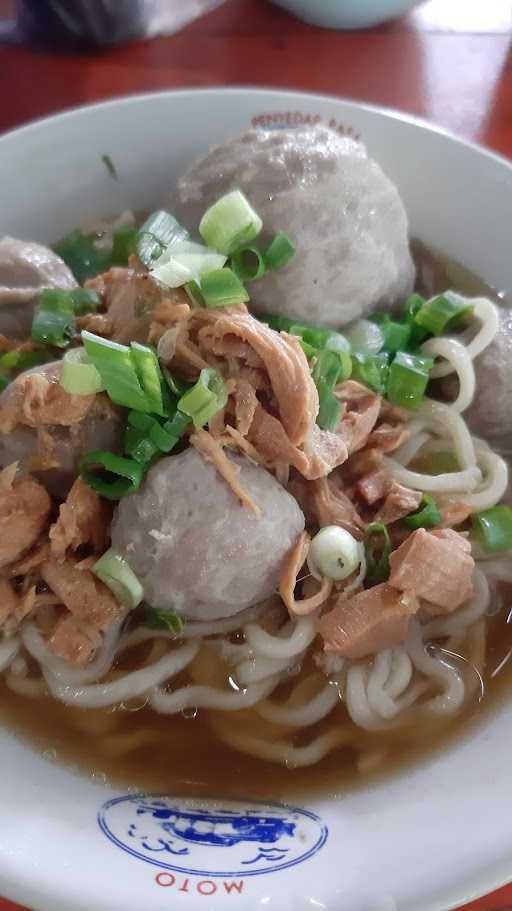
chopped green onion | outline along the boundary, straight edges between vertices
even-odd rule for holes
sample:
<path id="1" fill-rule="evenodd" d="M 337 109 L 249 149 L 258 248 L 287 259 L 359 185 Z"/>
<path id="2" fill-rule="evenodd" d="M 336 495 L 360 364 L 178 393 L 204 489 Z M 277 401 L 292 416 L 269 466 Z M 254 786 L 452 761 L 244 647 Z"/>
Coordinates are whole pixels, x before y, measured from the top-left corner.
<path id="1" fill-rule="evenodd" d="M 128 426 L 125 431 L 124 442 L 125 454 L 140 464 L 145 465 L 159 452 L 159 447 L 151 440 L 134 427 Z"/>
<path id="2" fill-rule="evenodd" d="M 140 384 L 145 394 L 149 406 L 148 410 L 164 416 L 165 412 L 163 404 L 162 391 L 162 375 L 158 359 L 155 353 L 152 349 L 137 342 L 131 342 L 131 356 L 137 372 Z"/>
<path id="3" fill-rule="evenodd" d="M 137 253 L 139 238 L 139 230 L 136 228 L 120 228 L 113 233 L 112 241 L 111 262 L 113 265 L 126 266 L 128 262 L 129 256 Z"/>
<path id="4" fill-rule="evenodd" d="M 285 266 L 291 260 L 295 254 L 295 249 L 287 235 L 283 232 L 279 232 L 274 238 L 267 249 L 264 255 L 264 262 L 267 271 L 274 271 Z"/>
<path id="5" fill-rule="evenodd" d="M 144 476 L 144 471 L 142 466 L 132 459 L 127 459 L 105 451 L 96 451 L 85 454 L 82 458 L 80 465 L 80 473 L 83 480 L 100 495 L 110 500 L 117 500 L 135 491 L 139 488 Z"/>
<path id="6" fill-rule="evenodd" d="M 425 298 L 417 293 L 412 293 L 406 300 L 404 308 L 404 321 L 411 326 L 408 347 L 411 350 L 416 350 L 420 345 L 424 341 L 429 337 L 430 333 L 419 325 L 415 320 L 417 314 L 426 303 Z"/>
<path id="7" fill-rule="evenodd" d="M 473 526 L 473 533 L 483 550 L 489 553 L 496 553 L 512 549 L 512 507 L 503 504 L 499 504 L 473 516 L 472 520 Z"/>
<path id="8" fill-rule="evenodd" d="M 45 289 L 39 293 L 32 324 L 32 340 L 59 347 L 67 347 L 75 331 L 75 320 L 72 301 L 68 292 L 58 289 Z"/>
<path id="9" fill-rule="evenodd" d="M 378 354 L 382 350 L 384 343 L 384 335 L 381 328 L 377 323 L 367 319 L 361 318 L 346 328 L 345 333 L 352 350 L 363 355 L 369 356 Z"/>
<path id="10" fill-rule="evenodd" d="M 76 230 L 54 246 L 54 250 L 64 261 L 68 266 L 79 284 L 83 284 L 86 279 L 98 274 L 108 268 L 110 258 L 109 254 L 98 249 L 91 238 L 83 234 L 80 230 Z"/>
<path id="11" fill-rule="evenodd" d="M 240 190 L 233 190 L 220 198 L 205 212 L 199 225 L 199 231 L 205 243 L 210 247 L 228 256 L 244 245 L 250 243 L 260 233 L 262 226 L 262 221 L 254 210 L 245 196 Z"/>
<path id="12" fill-rule="evenodd" d="M 389 370 L 386 394 L 386 398 L 394 405 L 411 409 L 416 409 L 420 404 L 423 398 L 429 378 L 429 372 L 433 365 L 432 359 L 402 352 L 398 352 Z"/>
<path id="13" fill-rule="evenodd" d="M 23 371 L 38 365 L 46 363 L 54 359 L 54 355 L 46 350 L 32 351 L 13 350 L 0 355 L 0 369 Z"/>
<path id="14" fill-rule="evenodd" d="M 319 400 L 319 412 L 317 416 L 317 424 L 323 429 L 334 431 L 339 423 L 341 412 L 341 406 L 333 394 L 333 390 L 338 383 L 348 378 L 352 365 L 350 356 L 332 351 L 324 350 L 319 352 L 312 370 L 312 377 L 318 390 Z"/>
<path id="15" fill-rule="evenodd" d="M 189 232 L 177 222 L 173 215 L 164 210 L 160 210 L 151 214 L 139 229 L 139 235 L 137 251 L 140 260 L 148 268 L 153 265 L 155 260 L 170 246 L 189 239 Z"/>
<path id="16" fill-rule="evenodd" d="M 322 380 L 317 383 L 317 389 L 319 397 L 319 409 L 316 422 L 320 428 L 331 432 L 335 432 L 341 418 L 341 404 L 334 395 L 331 389 L 330 390 Z"/>
<path id="17" fill-rule="evenodd" d="M 388 376 L 389 366 L 389 356 L 384 352 L 376 354 L 364 354 L 356 352 L 352 354 L 352 377 L 370 388 L 380 394 L 384 393 Z"/>
<path id="18" fill-rule="evenodd" d="M 105 389 L 101 376 L 94 365 L 89 362 L 85 348 L 76 348 L 67 352 L 63 359 L 59 382 L 66 392 L 75 395 L 89 395 L 99 393 Z"/>
<path id="19" fill-rule="evenodd" d="M 69 292 L 73 310 L 76 315 L 82 315 L 97 310 L 101 303 L 99 296 L 93 289 L 80 287 Z"/>
<path id="20" fill-rule="evenodd" d="M 461 322 L 474 309 L 467 300 L 461 299 L 457 296 L 449 293 L 437 296 L 424 303 L 414 316 L 415 323 L 434 336 L 439 336 L 449 328 L 453 328 Z"/>
<path id="21" fill-rule="evenodd" d="M 179 287 L 194 281 L 198 282 L 203 275 L 222 268 L 226 261 L 226 257 L 200 244 L 188 240 L 175 244 L 166 250 L 156 261 L 151 270 L 152 277 L 167 287 L 174 288 Z"/>
<path id="22" fill-rule="evenodd" d="M 383 335 L 383 350 L 389 353 L 394 354 L 399 351 L 407 350 L 409 344 L 411 333 L 411 324 L 408 322 L 398 322 L 390 318 L 388 314 L 380 313 L 371 315 L 370 320 L 376 323 L 379 327 Z"/>
<path id="23" fill-rule="evenodd" d="M 302 349 L 308 360 L 318 355 L 318 349 L 304 341 L 301 337 L 299 342 L 302 348 Z"/>
<path id="24" fill-rule="evenodd" d="M 424 494 L 421 501 L 418 511 L 410 514 L 403 520 L 405 525 L 410 529 L 429 528 L 434 527 L 439 524 L 441 518 L 439 510 L 433 497 L 428 494 Z"/>
<path id="25" fill-rule="evenodd" d="M 209 308 L 214 308 L 230 306 L 234 306 L 249 301 L 249 296 L 245 288 L 238 278 L 231 269 L 225 267 L 210 272 L 202 276 L 200 286 L 205 305 Z"/>
<path id="26" fill-rule="evenodd" d="M 184 284 L 184 288 L 192 304 L 197 307 L 201 307 L 205 306 L 204 299 L 201 292 L 201 289 L 197 281 L 193 280 Z"/>
<path id="27" fill-rule="evenodd" d="M 8 386 L 10 381 L 9 377 L 2 373 L 0 373 L 0 392 L 4 391 L 4 389 Z"/>
<path id="28" fill-rule="evenodd" d="M 195 428 L 201 427 L 211 419 L 227 403 L 227 397 L 223 380 L 219 373 L 211 368 L 201 370 L 198 381 L 180 400 L 178 404 L 179 411 L 192 418 Z"/>
<path id="29" fill-rule="evenodd" d="M 245 246 L 232 254 L 230 264 L 233 271 L 238 278 L 243 282 L 256 280 L 262 277 L 266 271 L 266 266 L 264 258 L 261 252 L 254 246 Z"/>
<path id="30" fill-rule="evenodd" d="M 102 154 L 101 159 L 107 170 L 112 177 L 117 180 L 117 171 L 110 155 L 106 154 Z"/>
<path id="31" fill-rule="evenodd" d="M 181 438 L 190 424 L 190 417 L 179 410 L 177 410 L 174 416 L 163 424 L 163 428 L 169 435 L 177 440 Z"/>
<path id="32" fill-rule="evenodd" d="M 82 331 L 82 340 L 90 362 L 95 366 L 99 373 L 110 399 L 115 403 L 126 407 L 145 412 L 151 410 L 146 394 L 141 385 L 130 349 L 125 346 L 107 339 L 104 339 L 89 332 Z"/>
<path id="33" fill-rule="evenodd" d="M 162 367 L 163 375 L 172 393 L 176 396 L 180 397 L 191 388 L 191 384 L 184 381 L 174 376 L 166 366 Z"/>
<path id="34" fill-rule="evenodd" d="M 364 543 L 367 569 L 365 580 L 368 584 L 375 585 L 387 581 L 390 573 L 389 556 L 392 550 L 391 543 L 388 531 L 384 524 L 375 522 L 368 525 L 365 534 L 365 539 Z M 382 536 L 384 541 L 380 557 L 376 559 L 375 552 L 375 548 L 373 540 L 375 536 Z"/>
<path id="35" fill-rule="evenodd" d="M 184 625 L 183 620 L 173 611 L 145 606 L 144 625 L 152 629 L 166 629 L 178 636 L 182 633 Z"/>
<path id="36" fill-rule="evenodd" d="M 112 592 L 118 601 L 130 610 L 136 608 L 142 600 L 144 594 L 142 585 L 125 558 L 112 547 L 92 566 L 92 571 Z"/>
<path id="37" fill-rule="evenodd" d="M 163 425 L 152 415 L 131 411 L 128 416 L 128 424 L 125 434 L 125 451 L 129 456 L 142 463 L 149 461 L 157 452 L 169 453 L 177 443 L 180 435 L 179 429 L 175 424 L 176 433 L 170 433 L 166 428 L 167 422 Z M 184 426 L 188 426 L 190 418 L 186 417 Z"/>

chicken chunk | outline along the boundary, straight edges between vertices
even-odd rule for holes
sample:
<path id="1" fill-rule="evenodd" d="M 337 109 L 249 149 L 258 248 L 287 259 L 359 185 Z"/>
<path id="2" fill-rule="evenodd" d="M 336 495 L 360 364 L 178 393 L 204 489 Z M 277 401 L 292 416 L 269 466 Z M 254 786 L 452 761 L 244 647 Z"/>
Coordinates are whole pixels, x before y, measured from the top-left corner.
<path id="1" fill-rule="evenodd" d="M 410 592 L 437 608 L 439 613 L 449 613 L 468 600 L 472 593 L 472 577 L 474 566 L 470 545 L 466 538 L 451 529 L 442 529 L 430 531 L 420 528 L 414 532 L 390 556 L 390 571 L 389 583 L 398 590 Z"/>
<path id="2" fill-rule="evenodd" d="M 151 469 L 140 491 L 124 498 L 117 508 L 112 525 L 112 545 L 125 556 L 144 587 L 145 600 L 152 606 L 175 611 L 186 617 L 209 620 L 232 615 L 270 596 L 277 587 L 283 563 L 304 527 L 304 517 L 297 503 L 266 470 L 239 456 L 228 457 L 237 472 L 241 484 L 260 512 L 260 517 L 243 505 L 212 464 L 193 448 L 180 454 L 163 459 Z"/>
<path id="3" fill-rule="evenodd" d="M 242 189 L 264 222 L 264 243 L 280 230 L 286 230 L 296 247 L 296 256 L 286 267 L 266 275 L 251 287 L 251 310 L 260 313 L 276 313 L 318 325 L 337 327 L 343 326 L 375 309 L 389 306 L 412 291 L 414 271 L 407 238 L 407 217 L 397 189 L 360 143 L 322 127 L 273 131 L 251 131 L 214 148 L 190 168 L 178 182 L 171 209 L 189 229 L 195 230 L 207 207 L 223 194 L 235 188 Z"/>
<path id="4" fill-rule="evenodd" d="M 48 248 L 40 244 L 5 236 L 0 241 L 0 331 L 9 336 L 18 336 L 26 334 L 30 331 L 33 313 L 33 305 L 38 292 L 45 288 L 59 288 L 68 291 L 78 286 L 71 272 L 63 260 Z"/>
<path id="5" fill-rule="evenodd" d="M 37 541 L 48 523 L 51 507 L 51 501 L 45 489 L 33 477 L 27 476 L 13 479 L 10 488 L 1 488 L 0 493 L 0 568 L 7 566 L 27 553 Z"/>
<path id="6" fill-rule="evenodd" d="M 110 508 L 88 485 L 78 478 L 74 483 L 65 502 L 60 506 L 59 517 L 50 530 L 49 536 L 52 554 L 60 560 L 64 557 L 68 549 L 75 551 L 84 544 L 90 545 L 95 553 L 101 553 L 107 549 L 108 543 L 108 532 L 110 521 Z"/>
<path id="7" fill-rule="evenodd" d="M 338 598 L 334 608 L 322 617 L 318 623 L 318 630 L 324 640 L 325 652 L 334 652 L 346 658 L 357 660 L 403 642 L 406 637 L 410 617 L 419 609 L 419 603 L 411 593 L 404 593 L 386 583 L 378 585 L 349 598 L 342 594 Z"/>

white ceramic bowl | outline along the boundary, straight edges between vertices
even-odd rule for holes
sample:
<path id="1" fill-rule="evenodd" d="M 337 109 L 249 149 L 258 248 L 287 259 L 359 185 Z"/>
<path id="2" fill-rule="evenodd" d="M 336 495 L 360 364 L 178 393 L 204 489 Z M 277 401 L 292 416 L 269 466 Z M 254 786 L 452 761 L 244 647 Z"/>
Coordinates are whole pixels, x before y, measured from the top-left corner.
<path id="1" fill-rule="evenodd" d="M 170 827 L 202 810 L 200 803 L 166 800 L 151 804 L 98 781 L 88 780 L 38 755 L 6 731 L 0 731 L 0 893 L 39 911 L 162 911 L 173 906 L 208 911 L 222 909 L 289 911 L 443 911 L 512 878 L 512 816 L 507 810 L 512 776 L 508 746 L 512 731 L 512 700 L 466 739 L 420 766 L 369 788 L 324 799 L 290 801 L 299 807 L 259 806 L 243 799 L 235 806 L 217 796 L 214 812 L 235 829 L 243 816 L 246 836 L 211 845 L 204 837 L 188 843 L 188 854 L 177 856 L 164 849 Z M 129 98 L 74 111 L 29 125 L 0 139 L 0 232 L 52 241 L 86 218 L 114 213 L 127 206 L 138 209 L 165 204 L 170 186 L 192 157 L 213 143 L 252 125 L 279 127 L 316 121 L 359 135 L 399 187 L 409 214 L 413 234 L 466 264 L 494 286 L 512 289 L 510 230 L 512 167 L 497 157 L 399 114 L 324 97 L 278 92 L 236 89 L 168 93 Z M 246 863 L 255 857 L 253 838 L 275 846 L 270 858 Z M 119 181 L 114 181 L 101 161 L 107 152 L 118 167 Z"/>
<path id="2" fill-rule="evenodd" d="M 400 16 L 417 5 L 422 0 L 274 0 L 275 3 L 293 13 L 304 21 L 327 28 L 336 29 L 355 29 L 371 27 L 393 18 Z"/>

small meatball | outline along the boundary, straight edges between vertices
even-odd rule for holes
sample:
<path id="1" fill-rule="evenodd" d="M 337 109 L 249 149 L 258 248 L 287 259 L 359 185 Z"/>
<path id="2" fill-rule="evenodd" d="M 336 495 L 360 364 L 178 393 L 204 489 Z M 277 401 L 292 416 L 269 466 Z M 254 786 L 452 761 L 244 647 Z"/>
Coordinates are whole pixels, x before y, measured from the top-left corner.
<path id="1" fill-rule="evenodd" d="M 406 213 L 397 189 L 361 144 L 321 127 L 301 130 L 251 131 L 215 148 L 191 167 L 178 182 L 172 210 L 189 229 L 196 230 L 204 210 L 223 194 L 237 188 L 242 190 L 263 220 L 264 233 L 260 239 L 265 244 L 277 231 L 286 231 L 296 247 L 296 255 L 287 266 L 268 275 L 251 285 L 251 310 L 260 313 L 276 313 L 322 326 L 341 327 L 379 308 L 388 307 L 412 291 L 414 271 L 408 243 Z"/>
<path id="2" fill-rule="evenodd" d="M 492 343 L 475 360 L 476 390 L 472 405 L 463 414 L 473 433 L 486 439 L 493 445 L 512 452 L 512 309 L 503 308 L 499 310 L 500 324 L 498 332 Z"/>
<path id="3" fill-rule="evenodd" d="M 0 432 L 0 467 L 4 467 L 17 460 L 20 469 L 24 473 L 30 472 L 40 479 L 51 493 L 64 498 L 78 474 L 80 458 L 84 453 L 95 450 L 120 451 L 122 446 L 123 424 L 116 409 L 104 393 L 95 396 L 89 408 L 82 413 L 81 402 L 77 400 L 78 414 L 73 414 L 72 402 L 80 397 L 67 396 L 71 404 L 68 409 L 62 408 L 59 416 L 62 421 L 44 420 L 31 426 L 20 417 L 20 422 L 7 432 Z M 35 374 L 57 382 L 62 364 L 58 361 L 27 370 L 8 386 L 0 396 L 0 414 L 10 414 L 11 403 L 23 378 Z"/>
<path id="4" fill-rule="evenodd" d="M 7 336 L 19 336 L 29 333 L 32 321 L 34 300 L 39 291 L 45 288 L 57 288 L 68 290 L 75 288 L 77 284 L 71 272 L 63 260 L 48 248 L 38 243 L 19 240 L 5 235 L 0 241 L 0 331 Z"/>
<path id="5" fill-rule="evenodd" d="M 146 602 L 154 607 L 173 610 L 186 617 L 207 620 L 230 616 L 270 596 L 277 588 L 282 564 L 304 526 L 304 517 L 296 501 L 267 471 L 241 456 L 229 456 L 230 460 L 239 468 L 241 483 L 262 512 L 260 518 L 241 504 L 211 463 L 191 448 L 180 454 L 163 459 L 151 469 L 140 491 L 122 500 L 117 509 L 112 526 L 112 545 L 123 554 L 143 585 Z"/>

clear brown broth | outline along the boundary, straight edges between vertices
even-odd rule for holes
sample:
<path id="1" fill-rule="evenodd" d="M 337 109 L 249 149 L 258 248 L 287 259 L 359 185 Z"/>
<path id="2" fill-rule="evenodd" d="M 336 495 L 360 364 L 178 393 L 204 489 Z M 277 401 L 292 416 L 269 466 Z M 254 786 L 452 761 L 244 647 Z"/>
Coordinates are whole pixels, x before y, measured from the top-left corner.
<path id="1" fill-rule="evenodd" d="M 501 590 L 502 610 L 487 620 L 486 656 L 483 677 L 484 696 L 478 688 L 473 703 L 461 716 L 449 721 L 427 720 L 391 731 L 373 733 L 355 729 L 350 744 L 333 752 L 316 765 L 301 769 L 279 766 L 238 752 L 220 742 L 213 728 L 217 713 L 200 711 L 195 718 L 161 716 L 145 707 L 114 710 L 85 710 L 70 708 L 48 697 L 34 699 L 14 694 L 0 678 L 0 722 L 48 758 L 62 762 L 82 773 L 131 788 L 179 794 L 222 794 L 227 797 L 241 795 L 278 799 L 297 794 L 332 794 L 361 785 L 369 780 L 396 772 L 410 764 L 432 758 L 459 738 L 466 736 L 508 697 L 512 681 L 512 624 L 507 622 L 512 602 L 512 586 Z M 466 270 L 414 243 L 414 252 L 419 274 L 418 289 L 429 294 L 452 287 L 473 295 L 484 294 L 496 297 L 495 292 Z M 232 715 L 232 724 L 257 723 L 257 716 Z M 332 714 L 328 722 L 323 722 L 308 731 L 308 738 L 320 733 L 334 720 Z M 340 724 L 349 724 L 344 707 L 340 704 L 336 710 Z"/>

